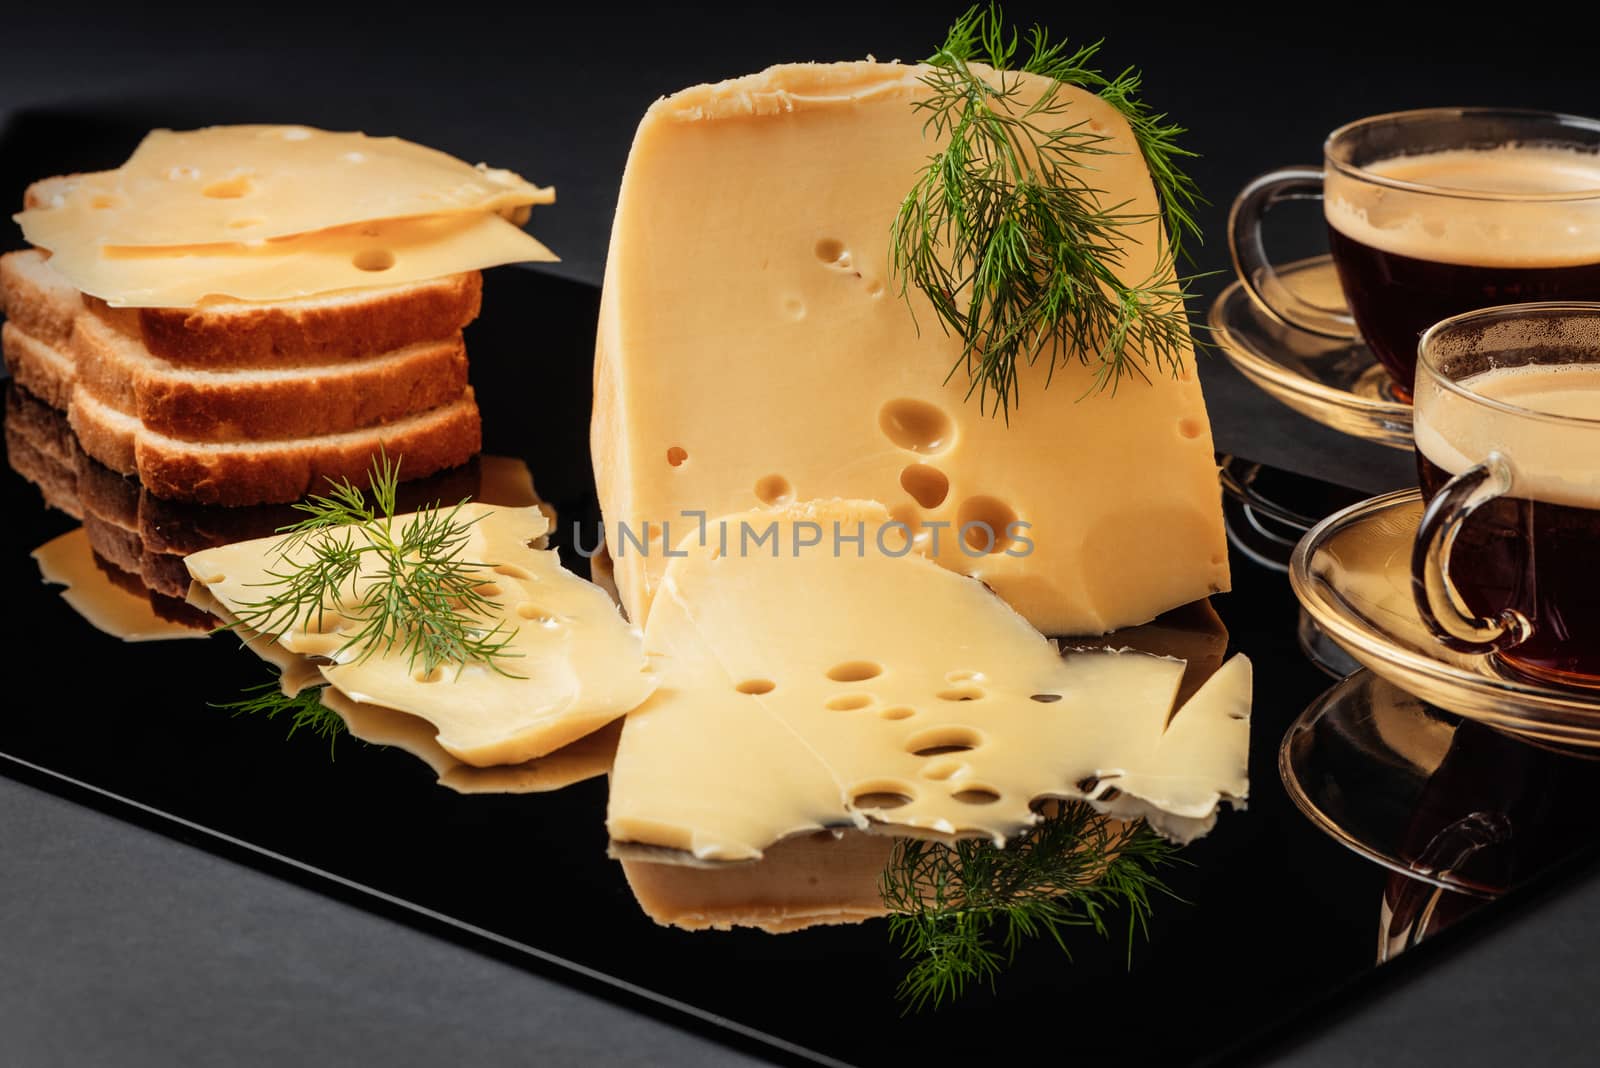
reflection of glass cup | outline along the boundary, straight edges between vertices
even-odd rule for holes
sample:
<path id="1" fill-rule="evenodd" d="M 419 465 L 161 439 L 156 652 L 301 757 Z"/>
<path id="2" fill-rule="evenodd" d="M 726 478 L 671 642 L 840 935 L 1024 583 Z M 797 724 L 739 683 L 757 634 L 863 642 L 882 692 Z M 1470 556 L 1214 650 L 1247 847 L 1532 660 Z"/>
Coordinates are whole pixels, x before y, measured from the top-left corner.
<path id="1" fill-rule="evenodd" d="M 1494 654 L 1508 666 L 1547 682 L 1600 688 L 1600 303 L 1541 303 L 1491 308 L 1447 319 L 1425 332 L 1419 347 L 1414 418 L 1420 480 L 1429 503 L 1418 530 L 1412 562 L 1413 588 L 1420 613 L 1436 636 L 1452 649 Z"/>
<path id="2" fill-rule="evenodd" d="M 1363 340 L 1389 372 L 1400 395 L 1411 395 L 1418 337 L 1436 321 L 1481 307 L 1533 300 L 1600 300 L 1600 121 L 1534 111 L 1475 108 L 1437 108 L 1374 116 L 1338 128 L 1324 142 L 1325 168 L 1287 168 L 1257 178 L 1236 197 L 1230 220 L 1229 240 L 1238 274 L 1257 305 L 1280 322 L 1328 337 Z M 1332 255 L 1349 310 L 1314 304 L 1290 291 L 1278 278 L 1264 250 L 1260 226 L 1266 210 L 1282 200 L 1323 197 Z"/>

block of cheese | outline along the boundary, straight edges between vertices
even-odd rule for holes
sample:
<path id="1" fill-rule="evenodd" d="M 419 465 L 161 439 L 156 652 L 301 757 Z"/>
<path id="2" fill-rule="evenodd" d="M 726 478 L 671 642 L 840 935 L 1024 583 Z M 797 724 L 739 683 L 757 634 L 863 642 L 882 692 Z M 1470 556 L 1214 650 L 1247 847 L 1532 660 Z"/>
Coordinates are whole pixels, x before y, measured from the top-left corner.
<path id="1" fill-rule="evenodd" d="M 645 630 L 645 646 L 661 675 L 660 689 L 626 721 L 613 774 L 607 826 L 613 841 L 678 850 L 704 861 L 757 859 L 774 842 L 819 829 L 874 826 L 887 832 L 987 837 L 999 843 L 1036 821 L 1033 804 L 1043 798 L 1083 800 L 1120 819 L 1145 818 L 1160 832 L 1183 841 L 1209 830 L 1221 801 L 1246 798 L 1251 665 L 1236 655 L 1173 714 L 1184 662 L 1132 652 L 1058 653 L 1053 644 L 980 583 L 893 544 L 880 550 L 875 534 L 890 518 L 881 505 L 832 500 L 743 513 L 708 525 L 706 545 L 685 538 L 662 581 Z M 774 538 L 753 551 L 745 531 L 767 534 Z M 836 528 L 862 541 L 836 541 Z"/>
<path id="2" fill-rule="evenodd" d="M 675 541 L 690 509 L 718 516 L 765 503 L 839 496 L 878 500 L 919 532 L 919 546 L 946 566 L 981 579 L 1046 634 L 1100 634 L 1230 586 L 1210 426 L 1190 353 L 1180 378 L 1125 379 L 1115 394 L 1097 392 L 1073 353 L 1046 384 L 1048 359 L 1020 369 L 1020 400 L 1007 421 L 982 410 L 958 361 L 960 348 L 913 285 L 909 308 L 889 274 L 890 226 L 917 173 L 937 146 L 914 105 L 926 97 L 922 67 L 865 62 L 775 67 L 757 75 L 686 90 L 655 102 L 640 123 L 627 165 L 612 231 L 597 345 L 592 454 L 618 585 L 632 619 L 643 620 L 668 564 L 659 544 L 629 552 L 663 522 Z M 1161 245 L 1153 185 L 1126 123 L 1107 103 L 1076 89 L 1063 87 L 1064 119 L 1107 139 L 1084 177 L 1106 207 L 1149 219 L 1126 230 L 1124 273 L 1143 281 Z"/>
<path id="3" fill-rule="evenodd" d="M 360 132 L 329 132 L 302 126 L 234 125 L 187 131 L 152 130 L 118 170 L 83 175 L 46 203 L 16 216 L 30 242 L 46 249 L 87 240 L 98 246 L 174 246 L 259 241 L 375 220 L 469 212 L 492 212 L 554 202 L 554 190 L 532 185 L 510 171 L 471 166 L 448 154 L 394 137 L 370 137 Z"/>
<path id="4" fill-rule="evenodd" d="M 556 255 L 525 231 L 497 214 L 462 213 L 373 222 L 282 238 L 256 246 L 221 245 L 196 248 L 140 250 L 110 256 L 87 238 L 39 245 L 52 251 L 50 264 L 75 287 L 116 307 L 189 307 L 220 298 L 257 302 L 282 301 L 373 286 L 399 286 L 520 261 L 554 261 Z"/>
<path id="5" fill-rule="evenodd" d="M 479 589 L 496 606 L 484 627 L 500 624 L 513 630 L 502 673 L 480 664 L 442 664 L 429 675 L 402 650 L 378 650 L 363 658 L 363 647 L 349 647 L 349 636 L 361 627 L 330 604 L 319 622 L 302 618 L 268 636 L 293 653 L 334 659 L 322 672 L 327 681 L 353 701 L 394 709 L 425 719 L 437 730 L 437 743 L 456 760 L 478 767 L 520 763 L 554 751 L 624 715 L 651 694 L 656 683 L 643 654 L 638 630 L 628 625 L 605 592 L 562 569 L 556 551 L 530 547 L 548 528 L 539 508 L 501 508 L 468 503 L 458 517 L 472 524 L 460 558 L 480 565 L 485 582 Z M 233 616 L 252 622 L 251 604 L 261 602 L 273 577 L 304 562 L 309 551 L 302 543 L 281 556 L 282 538 L 271 537 L 204 550 L 185 557 L 191 575 Z M 370 555 L 341 602 L 356 605 L 379 563 Z M 399 524 L 412 522 L 410 515 L 395 518 Z"/>

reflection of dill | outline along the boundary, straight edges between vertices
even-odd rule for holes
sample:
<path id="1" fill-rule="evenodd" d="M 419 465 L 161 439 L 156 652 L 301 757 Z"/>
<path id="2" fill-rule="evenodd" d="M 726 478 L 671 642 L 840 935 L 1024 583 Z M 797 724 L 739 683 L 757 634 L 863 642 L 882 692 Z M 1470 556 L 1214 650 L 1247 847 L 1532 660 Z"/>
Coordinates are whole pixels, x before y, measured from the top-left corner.
<path id="1" fill-rule="evenodd" d="M 1047 936 L 1071 957 L 1064 935 L 1069 927 L 1091 927 L 1102 936 L 1108 935 L 1113 914 L 1126 910 L 1129 954 L 1135 931 L 1144 932 L 1155 894 L 1173 895 L 1155 871 L 1172 860 L 1177 849 L 1141 821 L 1127 823 L 1099 813 L 1084 802 L 1063 802 L 1039 823 L 1000 848 L 985 840 L 963 840 L 948 844 L 912 838 L 899 840 L 879 886 L 890 916 L 890 933 L 912 964 L 897 993 L 910 1011 L 938 1006 L 959 996 L 975 981 L 993 987 L 1001 970 L 1013 960 L 1023 940 Z"/>

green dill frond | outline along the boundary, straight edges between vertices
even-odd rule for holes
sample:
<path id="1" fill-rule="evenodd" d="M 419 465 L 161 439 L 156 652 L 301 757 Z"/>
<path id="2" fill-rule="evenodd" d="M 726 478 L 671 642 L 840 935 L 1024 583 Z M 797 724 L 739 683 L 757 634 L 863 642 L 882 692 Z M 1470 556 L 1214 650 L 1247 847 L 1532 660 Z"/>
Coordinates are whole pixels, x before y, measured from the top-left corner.
<path id="1" fill-rule="evenodd" d="M 279 563 L 262 586 L 272 591 L 260 600 L 239 606 L 238 623 L 262 634 L 279 634 L 295 627 L 321 627 L 326 613 L 335 612 L 346 620 L 345 640 L 334 655 L 336 660 L 353 650 L 356 662 L 398 649 L 412 667 L 429 674 L 442 665 L 481 663 L 503 674 L 515 628 L 494 617 L 494 602 L 481 591 L 486 565 L 462 559 L 475 520 L 462 517 L 463 501 L 447 511 L 437 503 L 422 508 L 398 525 L 395 519 L 400 466 L 381 450 L 373 462 L 367 492 L 347 480 L 329 480 L 330 490 L 294 505 L 308 517 L 279 531 L 285 535 L 275 549 Z"/>
<path id="2" fill-rule="evenodd" d="M 1172 894 L 1156 870 L 1173 861 L 1177 849 L 1141 822 L 1126 823 L 1098 813 L 1085 802 L 1062 803 L 1039 823 L 1001 848 L 981 839 L 945 843 L 916 839 L 899 840 L 879 886 L 890 917 L 890 935 L 911 965 L 896 994 L 910 1012 L 940 1007 L 976 984 L 991 987 L 1026 942 L 1047 938 L 1070 957 L 1067 931 L 1086 927 L 1107 938 L 1117 917 L 1125 917 L 1130 960 L 1135 932 L 1145 932 L 1154 896 Z"/>
<path id="3" fill-rule="evenodd" d="M 347 731 L 343 718 L 320 702 L 321 686 L 306 687 L 292 696 L 284 693 L 278 680 L 246 688 L 243 698 L 232 702 L 214 703 L 209 706 L 229 712 L 234 716 L 259 716 L 272 721 L 284 715 L 289 723 L 287 737 L 292 738 L 302 730 L 328 741 L 330 759 L 332 759 L 338 738 Z"/>
<path id="4" fill-rule="evenodd" d="M 1185 237 L 1199 238 L 1193 209 L 1204 201 L 1180 162 L 1194 154 L 1176 144 L 1184 129 L 1148 107 L 1139 97 L 1141 76 L 1132 68 L 1109 78 L 1092 65 L 1101 43 L 1072 48 L 1036 25 L 1024 36 L 1006 28 L 999 7 L 973 7 L 957 19 L 923 79 L 931 94 L 912 105 L 924 116 L 924 135 L 944 143 L 920 172 L 892 222 L 890 267 L 907 302 L 912 284 L 924 293 L 944 328 L 962 339 L 962 353 L 950 376 L 964 369 L 983 409 L 1006 415 L 1020 399 L 1017 363 L 1048 359 L 1047 384 L 1059 360 L 1076 359 L 1095 369 L 1094 389 L 1115 391 L 1124 376 L 1179 375 L 1190 337 L 1186 308 L 1190 280 L 1176 278 L 1175 268 Z M 1127 119 L 1153 179 L 1167 238 L 1149 278 L 1124 280 L 1126 229 L 1152 220 L 1119 204 L 1101 205 L 1103 191 L 1092 187 L 1093 157 L 1113 152 L 1106 138 L 1072 115 L 1058 91 L 1063 84 L 1094 91 Z M 1054 83 L 1029 104 L 1022 101 L 1024 72 Z M 998 71 L 993 83 L 971 68 L 982 62 Z"/>

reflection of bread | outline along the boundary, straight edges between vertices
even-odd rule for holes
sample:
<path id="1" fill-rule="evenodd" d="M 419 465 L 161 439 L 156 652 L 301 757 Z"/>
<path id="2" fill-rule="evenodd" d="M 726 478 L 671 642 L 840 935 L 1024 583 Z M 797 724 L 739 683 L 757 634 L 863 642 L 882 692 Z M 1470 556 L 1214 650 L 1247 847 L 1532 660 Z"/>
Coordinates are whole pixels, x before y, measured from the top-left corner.
<path id="1" fill-rule="evenodd" d="M 401 461 L 402 478 L 418 478 L 462 464 L 481 448 L 481 428 L 459 329 L 478 309 L 481 281 L 476 275 L 269 305 L 227 304 L 187 310 L 160 309 L 161 315 L 93 314 L 78 291 L 62 281 L 41 252 L 31 250 L 0 257 L 0 295 L 9 314 L 0 341 L 15 380 L 36 396 L 67 412 L 84 451 L 120 474 L 134 475 L 155 494 L 174 499 L 231 506 L 292 501 L 324 485 L 324 478 L 362 478 L 380 447 Z M 163 351 L 181 352 L 183 361 L 161 358 L 121 325 L 163 339 Z"/>

